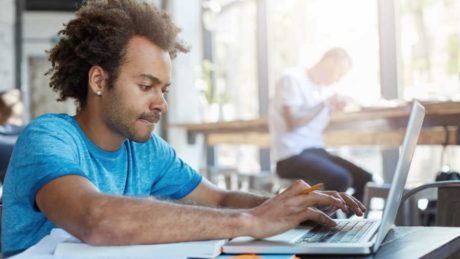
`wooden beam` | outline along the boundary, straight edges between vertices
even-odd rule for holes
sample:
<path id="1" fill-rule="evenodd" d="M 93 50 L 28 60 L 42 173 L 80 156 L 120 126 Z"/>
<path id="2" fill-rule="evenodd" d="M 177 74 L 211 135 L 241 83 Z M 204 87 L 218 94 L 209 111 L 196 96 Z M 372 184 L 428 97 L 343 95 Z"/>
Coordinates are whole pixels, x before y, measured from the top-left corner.
<path id="1" fill-rule="evenodd" d="M 271 138 L 269 133 L 250 132 L 248 133 L 217 133 L 209 134 L 207 140 L 208 145 L 229 144 L 246 144 L 255 145 L 261 148 L 271 148 Z"/>
<path id="2" fill-rule="evenodd" d="M 346 122 L 386 120 L 399 119 L 403 119 L 408 118 L 411 108 L 410 104 L 400 106 L 385 108 L 363 108 L 362 110 L 354 112 L 336 112 L 331 115 L 331 124 Z M 248 132 L 255 131 L 268 131 L 268 122 L 267 118 L 259 118 L 251 120 L 242 120 L 221 122 L 190 124 L 172 124 L 168 126 L 185 128 L 189 131 L 199 133 L 205 133 L 217 131 L 226 131 L 230 132 L 237 131 L 244 131 Z M 426 116 L 425 121 L 429 122 L 433 118 L 451 115 L 458 116 L 457 120 L 460 118 L 460 102 L 422 102 L 426 110 Z M 449 122 L 449 125 L 454 124 L 455 125 L 459 124 L 459 120 Z"/>
<path id="3" fill-rule="evenodd" d="M 407 125 L 410 109 L 410 105 L 406 104 L 398 107 L 382 108 L 368 108 L 355 112 L 340 112 L 332 114 L 330 125 L 326 128 L 325 135 L 326 142 L 330 145 L 338 145 L 345 141 L 347 145 L 384 145 L 397 146 L 398 141 L 402 139 L 402 133 L 397 131 Z M 212 142 L 225 142 L 237 144 L 254 142 L 261 147 L 267 147 L 269 142 L 266 139 L 269 131 L 267 118 L 257 118 L 259 119 L 195 124 L 182 124 L 168 125 L 175 127 L 186 128 L 189 140 L 193 140 L 196 134 L 202 134 Z M 460 127 L 460 102 L 423 102 L 426 109 L 426 114 L 423 126 L 423 130 L 432 130 L 428 137 L 424 137 L 422 132 L 421 141 L 422 144 L 441 144 L 446 143 L 450 145 L 460 145 L 460 140 L 457 133 L 457 127 Z M 442 130 L 434 128 L 437 127 L 446 128 Z M 355 144 L 350 140 L 356 140 Z M 450 126 L 455 128 L 449 130 Z M 253 136 L 257 134 L 262 136 Z M 359 131 L 359 135 L 355 134 Z"/>
<path id="4" fill-rule="evenodd" d="M 324 135 L 326 144 L 328 146 L 337 146 L 352 145 L 359 146 L 376 145 L 382 147 L 397 147 L 402 144 L 405 132 L 405 128 L 404 129 L 396 130 L 380 132 L 370 132 L 348 131 L 337 131 L 329 132 Z M 456 145 L 456 128 L 455 130 L 455 135 L 452 130 L 449 135 L 445 127 L 434 127 L 430 128 L 422 129 L 419 139 L 418 144 L 423 145 Z"/>
<path id="5" fill-rule="evenodd" d="M 324 134 L 325 141 L 327 146 L 345 146 L 349 145 L 358 146 L 368 146 L 370 145 L 384 147 L 397 147 L 401 145 L 404 137 L 405 131 L 404 129 L 379 132 L 354 131 L 346 130 L 328 132 Z M 212 133 L 208 135 L 207 142 L 208 145 L 231 144 L 242 144 L 255 145 L 262 148 L 267 148 L 271 147 L 271 138 L 269 133 L 259 132 L 249 132 L 245 133 Z M 457 142 L 457 127 L 434 127 L 430 128 L 422 129 L 418 144 L 423 145 L 455 145 Z"/>

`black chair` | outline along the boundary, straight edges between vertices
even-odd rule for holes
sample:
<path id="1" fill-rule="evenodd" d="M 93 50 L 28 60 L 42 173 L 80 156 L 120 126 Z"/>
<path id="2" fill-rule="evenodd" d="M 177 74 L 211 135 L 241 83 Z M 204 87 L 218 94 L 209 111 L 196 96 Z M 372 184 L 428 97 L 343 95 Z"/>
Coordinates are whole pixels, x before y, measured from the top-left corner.
<path id="1" fill-rule="evenodd" d="M 435 214 L 436 226 L 445 226 L 460 227 L 460 181 L 437 181 L 439 182 L 428 183 L 412 189 L 405 192 L 402 198 L 400 206 L 400 210 L 405 202 L 409 199 L 413 198 L 414 196 L 422 191 L 432 188 L 437 188 L 437 202 Z"/>

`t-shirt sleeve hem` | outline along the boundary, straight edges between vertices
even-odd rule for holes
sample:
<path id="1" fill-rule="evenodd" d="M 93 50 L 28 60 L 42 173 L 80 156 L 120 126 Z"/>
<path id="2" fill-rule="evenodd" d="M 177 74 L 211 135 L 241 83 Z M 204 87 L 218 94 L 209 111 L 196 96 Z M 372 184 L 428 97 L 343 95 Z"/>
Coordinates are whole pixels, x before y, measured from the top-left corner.
<path id="1" fill-rule="evenodd" d="M 174 199 L 181 199 L 188 195 L 189 194 L 200 184 L 202 180 L 202 176 L 198 174 L 197 173 L 197 177 L 193 177 L 189 184 L 188 184 L 178 192 L 175 194 L 173 196 Z"/>

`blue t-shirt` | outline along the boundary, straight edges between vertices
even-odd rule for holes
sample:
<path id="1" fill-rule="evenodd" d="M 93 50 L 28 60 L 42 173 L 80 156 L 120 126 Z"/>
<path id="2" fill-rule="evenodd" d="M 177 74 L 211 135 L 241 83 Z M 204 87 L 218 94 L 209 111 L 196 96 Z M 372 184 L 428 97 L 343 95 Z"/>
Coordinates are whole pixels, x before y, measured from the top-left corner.
<path id="1" fill-rule="evenodd" d="M 146 143 L 137 143 L 129 140 L 125 141 L 119 150 L 112 152 L 106 151 L 98 147 L 87 138 L 73 117 L 63 114 L 46 114 L 32 121 L 24 130 L 17 141 L 6 176 L 3 192 L 2 251 L 7 254 L 23 250 L 35 244 L 46 235 L 56 226 L 36 207 L 35 200 L 37 191 L 46 184 L 59 177 L 67 175 L 79 175 L 86 178 L 98 187 L 100 191 L 107 194 L 143 197 L 154 196 L 160 199 L 181 199 L 194 190 L 199 184 L 202 178 L 198 173 L 176 156 L 175 152 L 164 140 L 153 134 Z"/>

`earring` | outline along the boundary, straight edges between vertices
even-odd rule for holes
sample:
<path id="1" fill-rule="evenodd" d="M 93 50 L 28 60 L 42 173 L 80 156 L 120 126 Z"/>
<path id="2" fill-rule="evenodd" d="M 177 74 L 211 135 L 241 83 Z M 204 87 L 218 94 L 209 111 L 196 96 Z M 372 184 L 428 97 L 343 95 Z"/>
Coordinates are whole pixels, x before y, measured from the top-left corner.
<path id="1" fill-rule="evenodd" d="M 101 96 L 102 94 L 101 90 L 97 90 L 96 93 L 97 96 Z"/>

